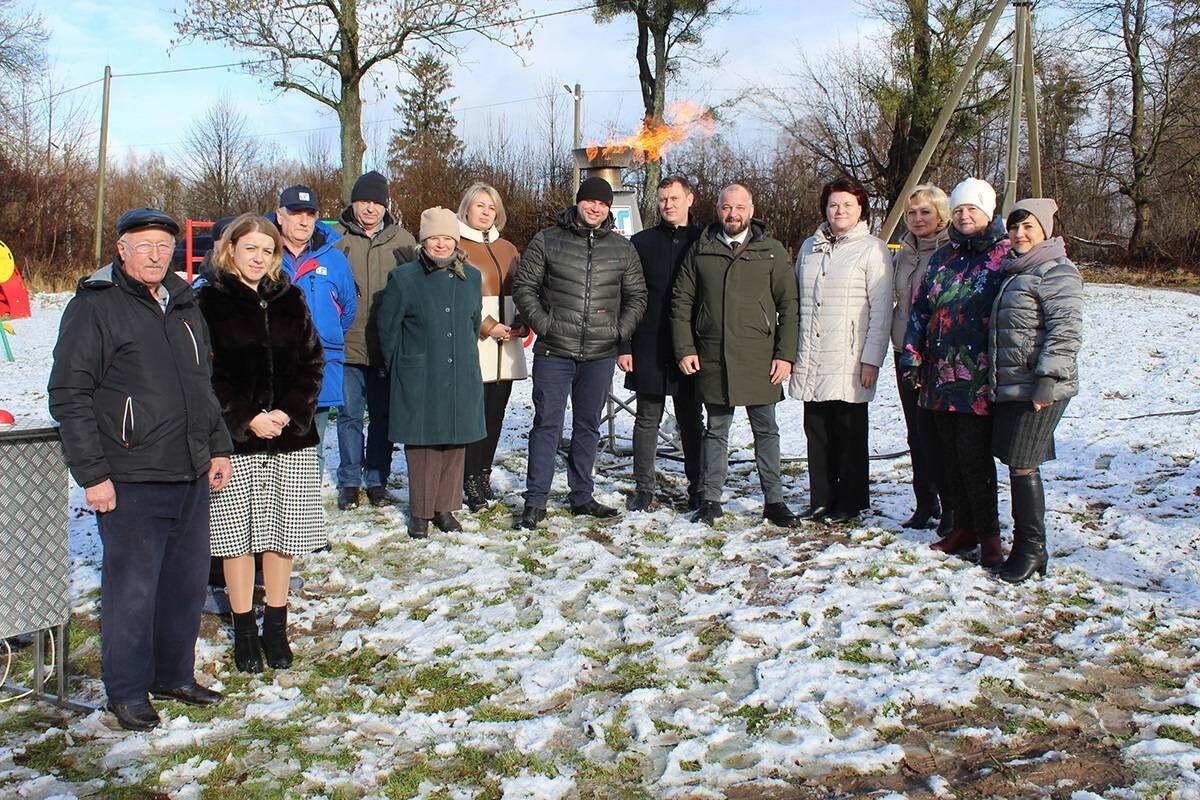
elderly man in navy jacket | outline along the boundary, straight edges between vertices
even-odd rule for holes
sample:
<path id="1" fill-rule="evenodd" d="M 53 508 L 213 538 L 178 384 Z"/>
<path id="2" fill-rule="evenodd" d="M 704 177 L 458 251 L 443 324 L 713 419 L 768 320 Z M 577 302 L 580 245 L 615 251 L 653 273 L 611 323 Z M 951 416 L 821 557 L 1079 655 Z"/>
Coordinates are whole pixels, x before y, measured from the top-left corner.
<path id="1" fill-rule="evenodd" d="M 48 388 L 50 412 L 58 422 L 66 462 L 95 514 L 104 548 L 101 587 L 102 675 L 110 709 L 124 729 L 145 731 L 161 722 L 147 695 L 198 705 L 216 704 L 223 695 L 198 685 L 194 676 L 195 648 L 209 567 L 209 492 L 223 487 L 230 477 L 232 444 L 211 386 L 210 345 L 206 326 L 189 284 L 168 269 L 179 225 L 162 211 L 142 208 L 124 213 L 117 222 L 117 259 L 82 280 L 63 315 Z"/>

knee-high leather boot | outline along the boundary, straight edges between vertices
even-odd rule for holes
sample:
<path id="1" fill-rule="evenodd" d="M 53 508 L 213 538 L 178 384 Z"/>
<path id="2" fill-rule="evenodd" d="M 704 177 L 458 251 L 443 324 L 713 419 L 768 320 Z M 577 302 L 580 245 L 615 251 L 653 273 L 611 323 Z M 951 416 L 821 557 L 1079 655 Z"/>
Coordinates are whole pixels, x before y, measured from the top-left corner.
<path id="1" fill-rule="evenodd" d="M 1030 474 L 1010 476 L 1012 509 L 1014 524 L 1014 544 L 1009 557 L 999 572 L 999 577 L 1006 582 L 1019 583 L 1030 577 L 1036 571 L 1045 576 L 1047 570 L 1048 558 L 1044 517 L 1045 511 L 1044 489 L 1039 470 L 1035 470 Z"/>

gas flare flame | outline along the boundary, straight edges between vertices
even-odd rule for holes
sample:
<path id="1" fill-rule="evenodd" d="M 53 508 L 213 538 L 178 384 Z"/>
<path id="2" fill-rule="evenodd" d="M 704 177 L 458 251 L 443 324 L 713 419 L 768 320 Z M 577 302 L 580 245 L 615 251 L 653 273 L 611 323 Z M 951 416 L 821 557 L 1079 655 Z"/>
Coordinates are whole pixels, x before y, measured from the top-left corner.
<path id="1" fill-rule="evenodd" d="M 687 100 L 670 103 L 664 114 L 664 121 L 657 122 L 648 117 L 643 122 L 641 130 L 636 134 L 620 138 L 609 137 L 607 143 L 590 145 L 585 149 L 589 160 L 633 150 L 635 163 L 661 160 L 664 154 L 673 147 L 685 141 L 695 133 L 706 139 L 715 131 L 716 123 L 711 109 Z"/>

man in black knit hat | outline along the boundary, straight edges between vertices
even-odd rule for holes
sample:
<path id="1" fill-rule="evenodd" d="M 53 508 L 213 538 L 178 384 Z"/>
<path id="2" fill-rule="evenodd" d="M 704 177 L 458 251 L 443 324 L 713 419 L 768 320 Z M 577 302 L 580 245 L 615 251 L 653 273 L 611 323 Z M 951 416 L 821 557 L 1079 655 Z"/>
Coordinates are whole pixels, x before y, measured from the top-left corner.
<path id="1" fill-rule="evenodd" d="M 521 528 L 534 528 L 544 517 L 554 471 L 555 454 L 563 424 L 567 399 L 571 400 L 573 414 L 568 476 L 572 514 L 611 518 L 619 512 L 594 500 L 593 469 L 598 445 L 600 417 L 612 383 L 619 342 L 631 337 L 646 308 L 646 288 L 638 255 L 630 242 L 613 230 L 612 187 L 601 177 L 589 177 L 580 187 L 574 205 L 561 212 L 555 225 L 536 234 L 525 252 L 514 282 L 513 297 L 520 314 L 537 335 L 532 373 L 535 416 L 528 443 L 528 468 L 524 510 L 518 524 Z"/>

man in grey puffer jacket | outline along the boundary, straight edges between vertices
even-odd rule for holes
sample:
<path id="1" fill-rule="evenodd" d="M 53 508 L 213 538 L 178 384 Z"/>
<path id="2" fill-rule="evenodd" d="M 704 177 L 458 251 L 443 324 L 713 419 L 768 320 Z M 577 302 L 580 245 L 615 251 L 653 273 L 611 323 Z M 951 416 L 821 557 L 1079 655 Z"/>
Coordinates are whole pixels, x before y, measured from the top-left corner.
<path id="1" fill-rule="evenodd" d="M 603 178 L 590 177 L 580 185 L 575 204 L 560 215 L 555 226 L 539 231 L 526 249 L 514 281 L 513 297 L 519 313 L 537 335 L 532 375 L 535 416 L 528 444 L 528 467 L 524 509 L 518 526 L 532 529 L 543 519 L 554 470 L 554 459 L 569 396 L 573 405 L 573 421 L 568 478 L 572 513 L 600 517 L 615 517 L 617 510 L 599 503 L 593 497 L 594 483 L 592 475 L 599 438 L 600 416 L 611 385 L 619 341 L 630 339 L 646 308 L 646 289 L 640 261 L 631 243 L 613 230 L 611 186 Z"/>

